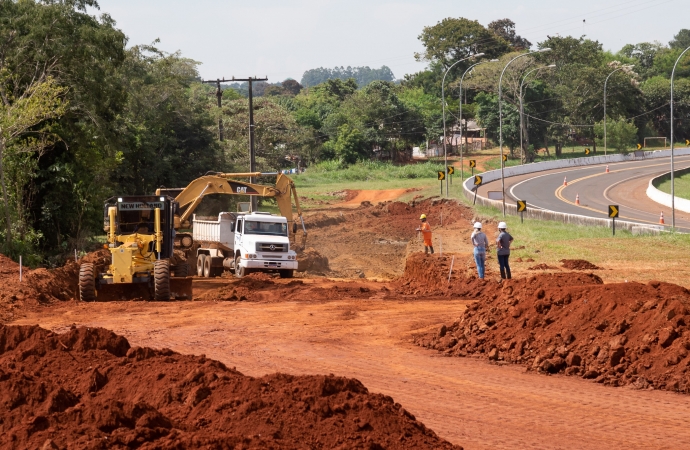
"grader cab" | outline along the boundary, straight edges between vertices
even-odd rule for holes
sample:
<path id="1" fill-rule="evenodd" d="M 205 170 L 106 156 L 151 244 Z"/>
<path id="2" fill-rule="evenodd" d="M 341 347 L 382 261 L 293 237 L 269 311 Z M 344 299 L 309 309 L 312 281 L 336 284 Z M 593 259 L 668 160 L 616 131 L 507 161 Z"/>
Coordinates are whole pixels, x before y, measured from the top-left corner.
<path id="1" fill-rule="evenodd" d="M 99 273 L 94 264 L 84 263 L 80 267 L 79 282 L 80 299 L 84 301 L 95 301 L 100 291 L 107 291 L 110 286 L 121 285 L 133 285 L 146 286 L 152 298 L 156 300 L 168 300 L 172 298 L 191 298 L 191 278 L 187 278 L 186 264 L 175 265 L 175 257 L 173 249 L 175 235 L 174 216 L 178 208 L 177 202 L 170 196 L 149 196 L 113 197 L 107 200 L 104 206 L 104 229 L 107 234 L 107 247 L 111 253 L 111 264 L 103 273 Z M 171 272 L 176 276 L 171 279 Z"/>

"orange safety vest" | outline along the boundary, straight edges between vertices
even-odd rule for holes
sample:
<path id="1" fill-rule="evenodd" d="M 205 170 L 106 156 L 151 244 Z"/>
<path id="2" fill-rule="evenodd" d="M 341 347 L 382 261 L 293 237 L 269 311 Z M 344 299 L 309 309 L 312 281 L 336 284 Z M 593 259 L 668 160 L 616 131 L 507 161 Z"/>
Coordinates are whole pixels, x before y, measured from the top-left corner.
<path id="1" fill-rule="evenodd" d="M 425 245 L 430 246 L 431 246 L 432 236 L 431 228 L 428 222 L 424 222 L 421 226 L 421 231 L 423 235 Z"/>

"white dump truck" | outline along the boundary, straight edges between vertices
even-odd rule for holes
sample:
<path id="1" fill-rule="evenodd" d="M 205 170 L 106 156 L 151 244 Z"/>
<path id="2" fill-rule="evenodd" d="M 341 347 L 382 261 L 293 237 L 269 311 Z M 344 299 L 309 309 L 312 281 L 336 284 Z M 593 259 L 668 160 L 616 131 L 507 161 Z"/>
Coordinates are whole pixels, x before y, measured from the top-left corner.
<path id="1" fill-rule="evenodd" d="M 193 239 L 196 246 L 197 276 L 212 277 L 220 276 L 224 270 L 233 271 L 237 277 L 242 277 L 252 272 L 260 271 L 269 272 L 278 272 L 281 278 L 291 278 L 298 266 L 296 252 L 291 249 L 288 234 L 288 222 L 285 217 L 263 212 L 240 213 L 222 212 L 218 215 L 218 220 L 193 217 Z"/>

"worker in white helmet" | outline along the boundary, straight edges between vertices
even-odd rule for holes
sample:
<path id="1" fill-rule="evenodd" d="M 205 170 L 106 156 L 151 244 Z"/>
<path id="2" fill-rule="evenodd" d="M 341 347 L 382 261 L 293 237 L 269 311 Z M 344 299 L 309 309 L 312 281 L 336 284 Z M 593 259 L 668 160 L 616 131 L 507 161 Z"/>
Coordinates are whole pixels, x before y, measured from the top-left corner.
<path id="1" fill-rule="evenodd" d="M 513 241 L 513 237 L 506 231 L 507 227 L 506 222 L 500 222 L 498 225 L 499 234 L 496 240 L 497 246 L 497 256 L 499 264 L 501 276 L 502 279 L 511 279 L 511 273 L 509 264 L 510 246 Z"/>
<path id="2" fill-rule="evenodd" d="M 434 254 L 434 250 L 432 240 L 432 233 L 431 228 L 427 220 L 426 214 L 422 214 L 420 217 L 421 222 L 421 226 L 415 230 L 421 232 L 423 237 L 425 249 L 425 254 L 428 254 L 429 250 L 431 251 L 431 254 Z"/>
<path id="3" fill-rule="evenodd" d="M 471 241 L 474 248 L 474 258 L 477 266 L 478 276 L 480 279 L 484 279 L 485 273 L 486 250 L 487 250 L 489 244 L 486 235 L 482 231 L 482 226 L 481 222 L 476 222 L 474 225 L 474 230 L 471 236 Z"/>

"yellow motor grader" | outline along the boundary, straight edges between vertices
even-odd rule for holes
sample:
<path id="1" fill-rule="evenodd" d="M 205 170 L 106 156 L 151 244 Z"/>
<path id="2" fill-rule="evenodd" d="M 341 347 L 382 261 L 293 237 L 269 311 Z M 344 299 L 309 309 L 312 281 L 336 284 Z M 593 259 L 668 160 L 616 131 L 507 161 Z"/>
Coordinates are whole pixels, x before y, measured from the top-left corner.
<path id="1" fill-rule="evenodd" d="M 175 213 L 180 208 L 174 198 L 165 195 L 147 196 L 122 196 L 109 198 L 104 204 L 104 229 L 107 233 L 108 248 L 112 255 L 111 265 L 101 274 L 93 264 L 83 263 L 80 268 L 79 279 L 79 292 L 81 301 L 95 301 L 100 290 L 112 285 L 128 285 L 137 284 L 147 286 L 153 299 L 165 301 L 174 298 L 191 298 L 191 278 L 187 278 L 186 265 L 182 265 L 171 274 L 171 261 L 175 237 Z"/>

